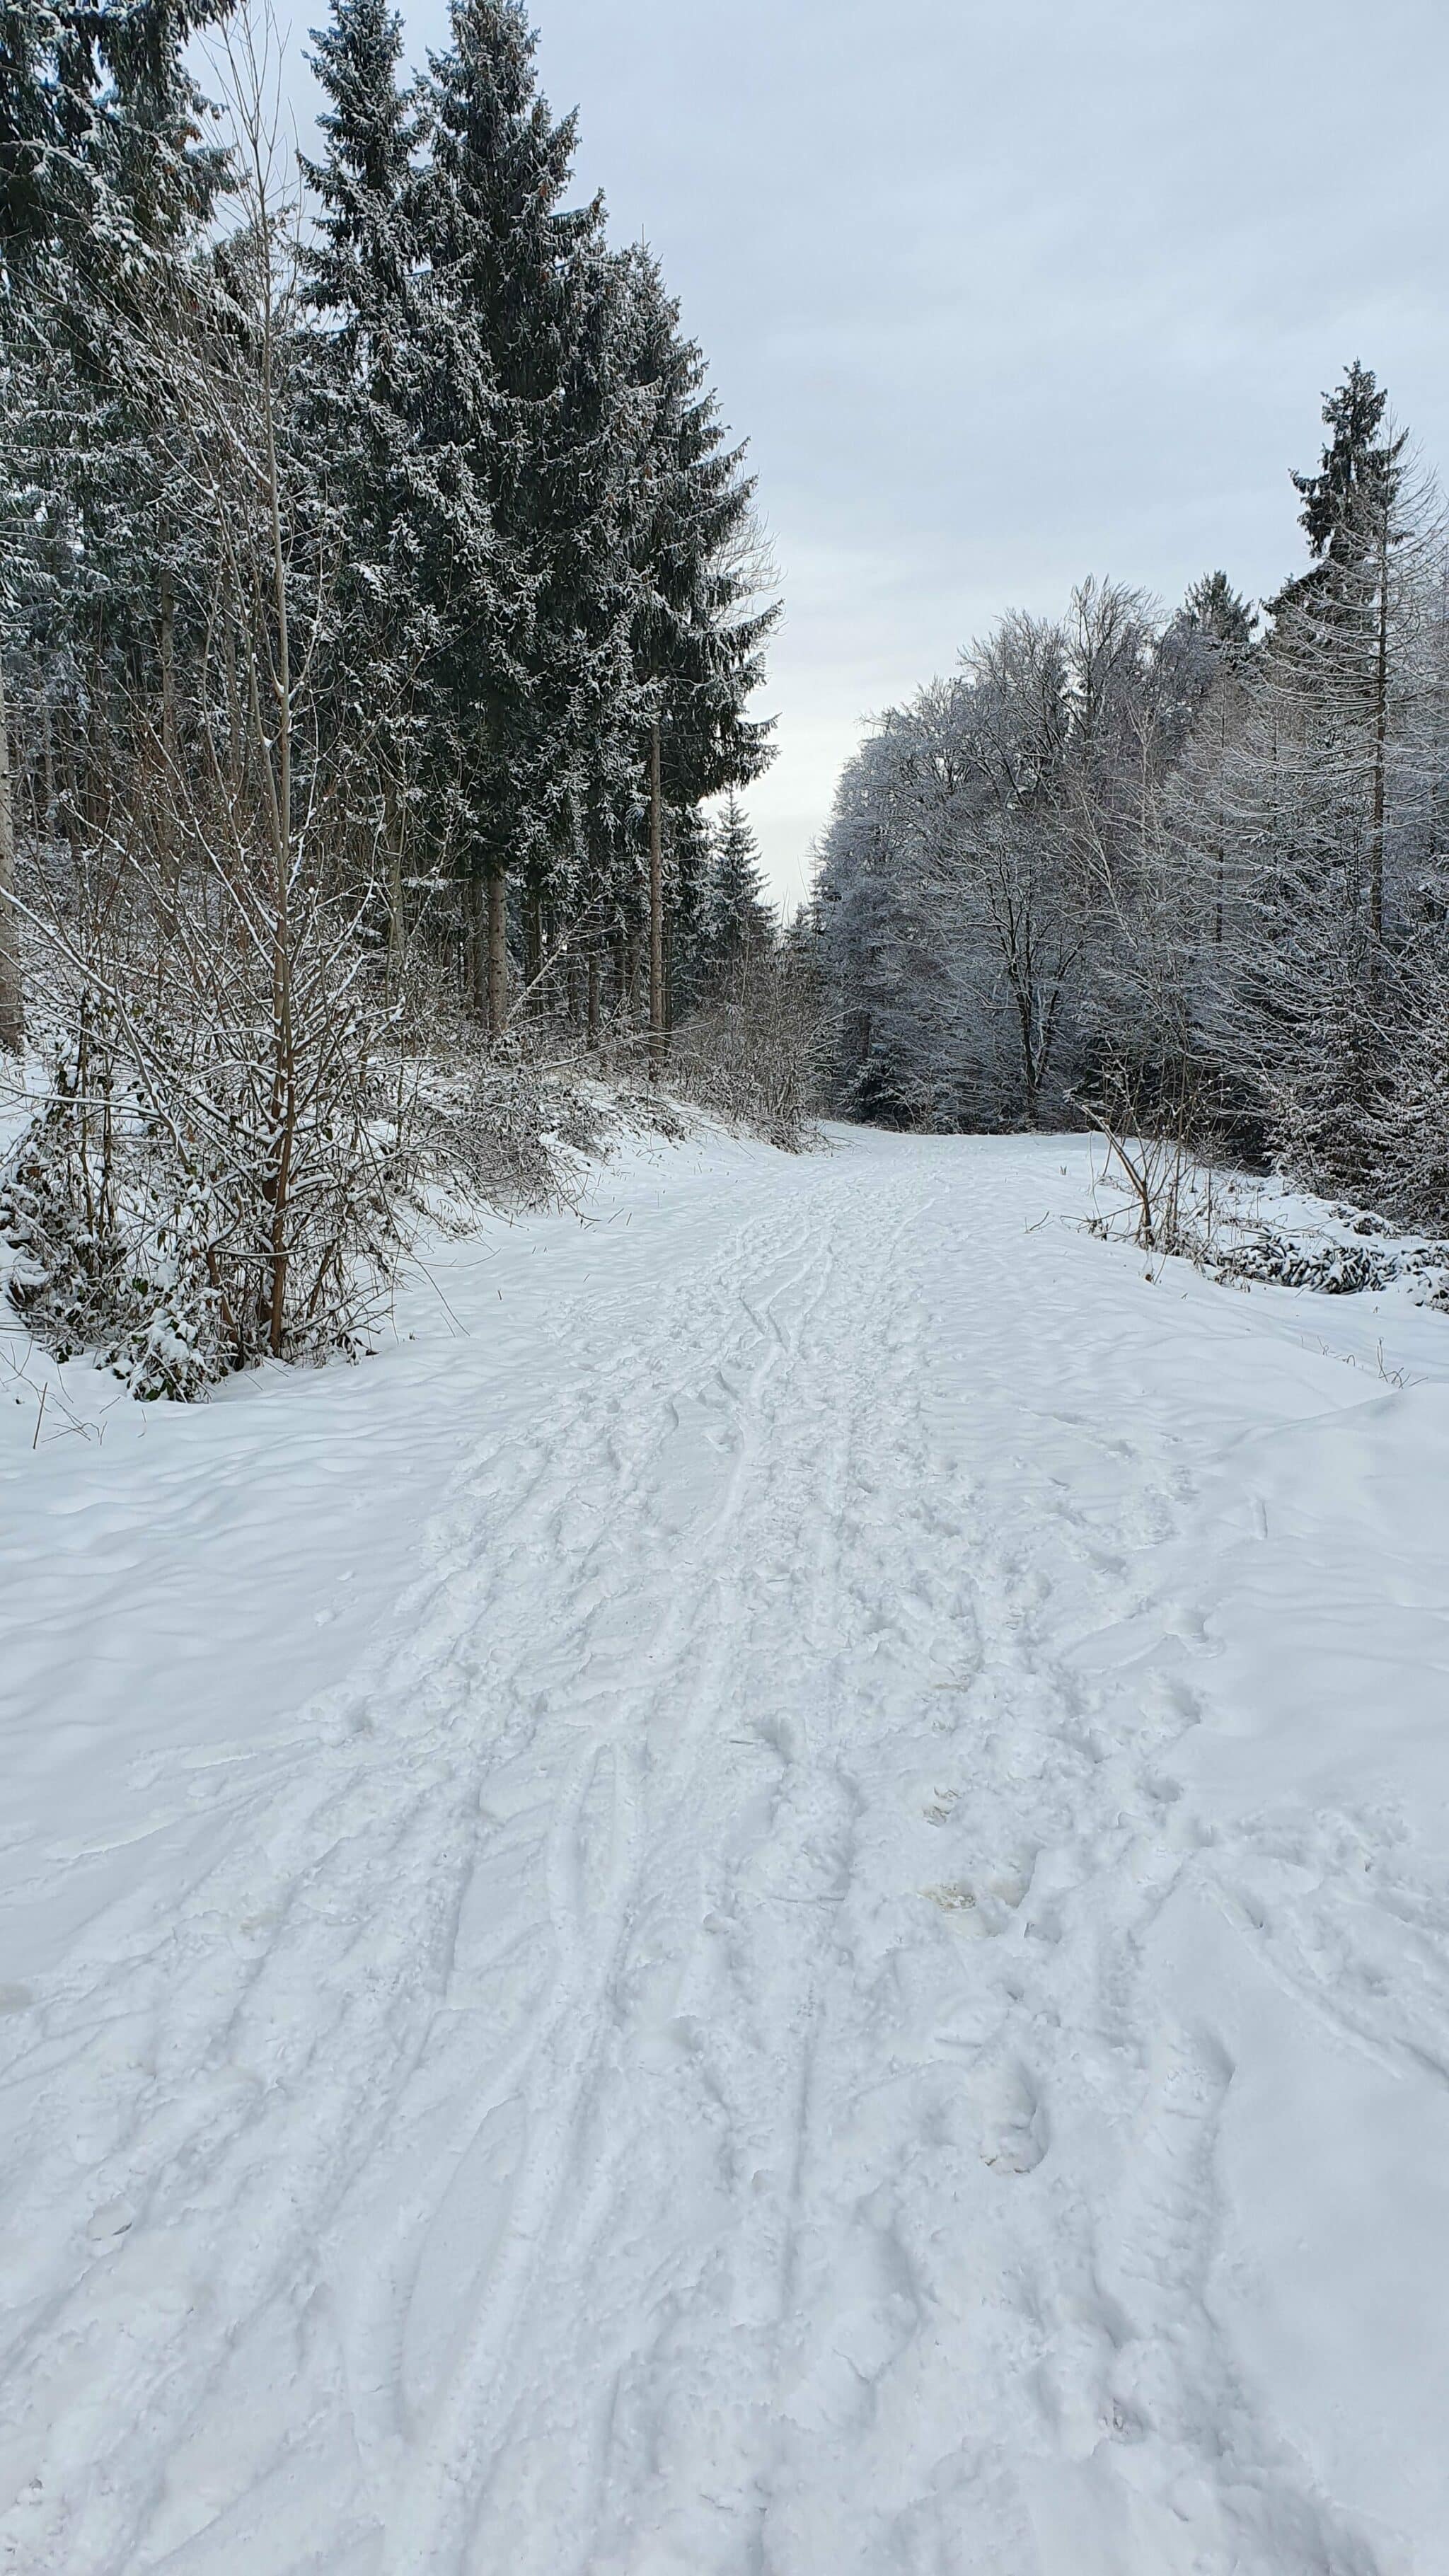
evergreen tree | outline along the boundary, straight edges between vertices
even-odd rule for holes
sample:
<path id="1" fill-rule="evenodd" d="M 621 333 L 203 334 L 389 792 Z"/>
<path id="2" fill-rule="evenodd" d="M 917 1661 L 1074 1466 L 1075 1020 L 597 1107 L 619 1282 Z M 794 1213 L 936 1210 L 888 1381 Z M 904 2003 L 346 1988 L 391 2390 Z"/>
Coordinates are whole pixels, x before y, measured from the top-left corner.
<path id="1" fill-rule="evenodd" d="M 404 367 L 402 340 L 413 299 L 416 266 L 414 159 L 425 130 L 417 104 L 403 93 L 399 77 L 402 54 L 401 18 L 382 0 L 335 0 L 330 24 L 313 32 L 312 68 L 329 103 L 316 120 L 328 147 L 321 163 L 302 157 L 301 167 L 319 202 L 307 261 L 309 302 L 322 318 L 347 380 L 395 396 Z"/>
<path id="2" fill-rule="evenodd" d="M 1230 837 L 1242 855 L 1235 939 L 1227 956 L 1220 1043 L 1226 1056 L 1251 1068 L 1277 1149 L 1299 1175 L 1338 1190 L 1360 1190 L 1372 1165 L 1375 1108 L 1395 1006 L 1389 993 L 1405 932 L 1420 797 L 1415 779 L 1414 673 L 1421 535 L 1404 461 L 1405 439 L 1385 430 L 1386 395 L 1357 361 L 1323 407 L 1328 437 L 1317 473 L 1295 475 L 1312 562 L 1273 602 L 1273 627 L 1259 655 L 1239 731 L 1220 771 Z"/>
<path id="3" fill-rule="evenodd" d="M 1393 619 L 1396 553 L 1411 532 L 1399 515 L 1404 494 L 1406 433 L 1384 432 L 1387 393 L 1356 359 L 1340 387 L 1324 399 L 1323 422 L 1331 433 L 1317 473 L 1292 476 L 1304 503 L 1300 517 L 1314 561 L 1309 573 L 1290 584 L 1275 604 L 1301 661 L 1316 656 L 1322 675 L 1319 690 L 1331 728 L 1364 744 L 1370 796 L 1366 882 L 1371 941 L 1383 941 L 1391 669 L 1390 632 Z"/>
<path id="4" fill-rule="evenodd" d="M 657 263 L 641 249 L 632 260 L 633 373 L 649 404 L 638 464 L 632 547 L 636 578 L 632 660 L 646 729 L 648 769 L 651 1065 L 658 1072 L 664 1046 L 663 816 L 757 777 L 772 756 L 771 724 L 747 716 L 748 702 L 763 678 L 763 647 L 779 615 L 775 606 L 758 607 L 753 480 L 744 469 L 744 449 L 728 445 L 699 347 L 683 336 L 677 303 L 667 295 Z"/>
<path id="5" fill-rule="evenodd" d="M 226 15 L 232 0 L 104 0 L 4 0 L 0 12 L 0 281 L 14 326 L 16 303 L 41 295 L 77 329 L 93 322 L 87 299 L 99 290 L 114 299 L 161 248 L 185 239 L 208 214 L 224 172 L 224 155 L 200 140 L 207 111 L 186 62 L 186 46 L 197 29 Z"/>
<path id="6" fill-rule="evenodd" d="M 669 1015 L 671 1027 L 700 1006 L 712 984 L 710 921 L 715 836 L 705 811 L 697 806 L 687 806 L 674 817 L 668 892 Z"/>
<path id="7" fill-rule="evenodd" d="M 1392 516 L 1401 485 L 1406 434 L 1382 435 L 1388 397 L 1371 372 L 1355 359 L 1340 386 L 1325 398 L 1322 418 L 1331 435 L 1317 472 L 1291 476 L 1304 504 L 1300 517 L 1316 565 L 1352 573 L 1374 544 L 1381 519 Z"/>
<path id="8" fill-rule="evenodd" d="M 712 859 L 705 905 L 704 949 L 712 982 L 726 986 L 774 946 L 778 930 L 775 913 L 766 898 L 755 833 L 732 790 L 712 835 Z"/>
<path id="9" fill-rule="evenodd" d="M 1250 645 L 1258 617 L 1247 601 L 1233 588 L 1225 572 L 1216 570 L 1190 585 L 1176 624 L 1211 647 L 1231 652 L 1244 650 Z"/>
<path id="10" fill-rule="evenodd" d="M 429 717 L 423 673 L 441 633 L 420 575 L 429 473 L 422 453 L 419 384 L 425 357 L 427 288 L 420 263 L 415 159 L 426 131 L 417 100 L 400 83 L 401 21 L 383 0 L 336 0 L 330 24 L 313 35 L 313 67 L 329 105 L 317 120 L 327 148 L 321 161 L 301 160 L 320 209 L 305 257 L 308 305 L 322 326 L 310 339 L 310 426 L 340 526 L 335 660 L 340 722 L 367 723 L 370 710 L 382 704 L 391 721 L 376 734 L 376 827 L 386 854 L 390 948 L 396 960 L 402 938 L 402 881 L 409 817 L 429 747 L 447 773 Z"/>
<path id="11" fill-rule="evenodd" d="M 434 290 L 454 335 L 432 390 L 453 428 L 458 474 L 449 498 L 453 559 L 437 567 L 452 622 L 445 658 L 457 733 L 467 873 L 487 886 L 489 1014 L 496 1029 L 506 1018 L 505 882 L 521 875 L 535 904 L 543 898 L 573 818 L 577 653 L 570 568 L 579 544 L 576 470 L 586 438 L 570 388 L 586 291 L 580 271 L 602 248 L 602 206 L 566 207 L 577 133 L 574 116 L 555 122 L 534 80 L 536 40 L 518 0 L 453 0 L 451 48 L 431 60 L 432 159 L 422 192 L 423 234 Z"/>
<path id="12" fill-rule="evenodd" d="M 189 241 L 211 208 L 225 168 L 224 154 L 200 141 L 205 109 L 186 62 L 186 43 L 198 27 L 225 14 L 231 0 L 106 0 L 98 7 L 73 0 L 4 0 L 0 8 L 0 317 L 12 357 L 8 389 L 13 394 L 32 366 L 53 385 L 52 356 L 63 351 L 76 368 L 81 411 L 94 410 L 123 375 L 162 262 Z M 4 676 L 0 670 L 0 1048 L 17 1048 L 23 1040 L 24 1016 L 18 920 L 15 910 L 15 843 Z M 6 422 L 13 447 L 18 423 Z"/>

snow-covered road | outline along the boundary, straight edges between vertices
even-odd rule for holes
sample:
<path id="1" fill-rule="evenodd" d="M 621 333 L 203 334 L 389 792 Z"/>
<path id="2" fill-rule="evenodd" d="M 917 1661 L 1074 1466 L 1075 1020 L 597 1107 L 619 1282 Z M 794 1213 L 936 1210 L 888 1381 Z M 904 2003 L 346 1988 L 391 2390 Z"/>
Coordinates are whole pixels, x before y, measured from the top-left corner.
<path id="1" fill-rule="evenodd" d="M 105 1433 L 43 1439 L 17 1406 L 1 1451 L 3 2270 L 0 2567 L 27 2576 L 1202 2576 L 1443 2576 L 1449 2525 L 1449 1322 L 1401 1307 L 1221 1289 L 1084 1237 L 1084 1144 L 833 1134 L 831 1151 L 793 1161 L 741 1141 L 631 1145 L 598 1181 L 588 1223 L 538 1218 L 447 1251 L 399 1343 L 361 1371 L 248 1382 L 205 1411 L 118 1407 Z"/>

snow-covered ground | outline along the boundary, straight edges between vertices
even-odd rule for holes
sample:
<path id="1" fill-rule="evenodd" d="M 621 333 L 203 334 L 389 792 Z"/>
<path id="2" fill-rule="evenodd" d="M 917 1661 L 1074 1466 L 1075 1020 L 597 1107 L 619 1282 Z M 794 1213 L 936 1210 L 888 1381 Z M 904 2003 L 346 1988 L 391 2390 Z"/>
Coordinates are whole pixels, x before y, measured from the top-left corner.
<path id="1" fill-rule="evenodd" d="M 138 1408 L 78 1370 L 46 1402 L 0 1395 L 3 2300 L 0 2567 L 27 2576 L 1283 2576 L 1442 2576 L 1449 2559 L 1449 1318 L 1383 1298 L 1236 1291 L 1087 1236 L 1087 1144 L 835 1134 L 807 1159 L 721 1138 L 625 1147 L 575 1218 L 531 1219 L 440 1252 L 385 1353 L 358 1371 L 250 1379 L 206 1409 Z"/>

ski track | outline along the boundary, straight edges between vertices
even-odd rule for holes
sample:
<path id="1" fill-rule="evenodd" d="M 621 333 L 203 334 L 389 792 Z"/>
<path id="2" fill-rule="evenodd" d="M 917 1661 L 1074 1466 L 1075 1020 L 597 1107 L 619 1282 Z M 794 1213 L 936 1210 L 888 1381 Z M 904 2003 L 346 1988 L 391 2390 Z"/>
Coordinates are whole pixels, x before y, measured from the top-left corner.
<path id="1" fill-rule="evenodd" d="M 747 1215 L 695 1226 L 641 1301 L 639 1267 L 546 1308 L 532 1437 L 494 1444 L 483 1427 L 414 1551 L 419 1570 L 380 1644 L 269 1739 L 256 1778 L 238 1754 L 161 1901 L 144 1876 L 80 1932 L 32 2011 L 1 2018 L 6 2140 L 0 2567 L 35 2576 L 981 2576 L 1399 2576 L 1416 2561 L 1333 2499 L 1246 2369 L 1218 2295 L 1232 2045 L 1204 2017 L 1164 2015 L 1154 1962 L 1202 1908 L 1335 2048 L 1449 2084 L 1449 1898 L 1384 1815 L 1253 1815 L 1233 1837 L 1202 1830 L 1176 1761 L 1212 1690 L 1216 1643 L 1190 1582 L 1194 1521 L 1236 1423 L 1185 1420 L 1143 1359 L 1156 1324 L 1135 1273 L 1089 1314 L 1079 1284 L 1102 1247 L 1023 1246 L 1039 1166 L 898 1139 L 761 1169 Z M 181 1818 L 202 1747 L 158 1763 L 156 1831 Z"/>

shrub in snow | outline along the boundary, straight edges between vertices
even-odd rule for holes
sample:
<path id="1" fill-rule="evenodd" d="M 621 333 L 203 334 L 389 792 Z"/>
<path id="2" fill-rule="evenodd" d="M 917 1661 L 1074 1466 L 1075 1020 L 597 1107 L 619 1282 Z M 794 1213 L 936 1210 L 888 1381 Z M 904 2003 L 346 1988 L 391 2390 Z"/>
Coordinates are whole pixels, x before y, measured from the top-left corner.
<path id="1" fill-rule="evenodd" d="M 140 1122 L 118 1108 L 109 1077 L 99 1098 L 87 1096 L 85 1050 L 77 1067 L 57 1066 L 53 1095 L 0 1169 L 0 1234 L 10 1251 L 8 1288 L 11 1301 L 62 1360 L 84 1350 L 111 1366 L 138 1397 L 193 1398 L 226 1367 L 221 1299 L 209 1274 L 202 1214 L 184 1175 L 169 1169 Z"/>
<path id="2" fill-rule="evenodd" d="M 685 1098 L 721 1116 L 754 1126 L 786 1149 L 797 1150 L 805 1140 L 809 1118 L 820 1094 L 821 1010 L 811 961 L 788 945 L 782 950 L 759 949 L 740 958 L 727 985 L 682 1023 L 673 1036 L 668 1065 L 669 1086 Z"/>
<path id="3" fill-rule="evenodd" d="M 1407 964 L 1401 979 L 1409 999 L 1374 1109 L 1370 1134 L 1382 1201 L 1402 1223 L 1439 1229 L 1449 1226 L 1449 965 L 1430 949 Z"/>

